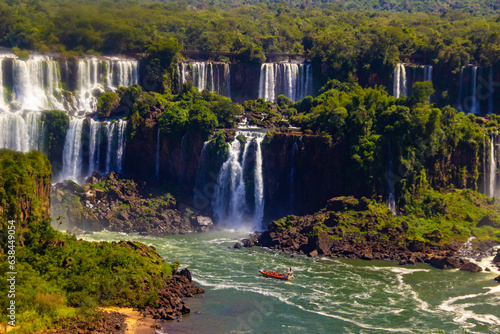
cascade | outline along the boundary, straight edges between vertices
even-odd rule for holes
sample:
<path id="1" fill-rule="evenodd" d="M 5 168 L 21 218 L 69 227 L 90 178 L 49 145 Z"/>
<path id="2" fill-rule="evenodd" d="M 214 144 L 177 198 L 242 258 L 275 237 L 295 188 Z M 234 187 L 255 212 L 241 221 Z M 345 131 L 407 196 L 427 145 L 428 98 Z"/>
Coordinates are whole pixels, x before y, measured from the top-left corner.
<path id="1" fill-rule="evenodd" d="M 259 98 L 262 98 L 267 101 L 275 101 L 274 90 L 275 85 L 274 64 L 265 63 L 261 65 L 260 75 L 259 90 Z"/>
<path id="2" fill-rule="evenodd" d="M 71 118 L 70 125 L 66 134 L 65 143 L 63 151 L 63 167 L 60 179 L 71 179 L 78 182 L 80 178 L 88 176 L 96 171 L 107 174 L 112 171 L 120 173 L 122 171 L 123 159 L 125 151 L 125 135 L 127 122 L 123 120 L 99 122 L 89 118 L 89 132 L 85 134 L 83 125 L 86 119 L 84 118 Z M 88 149 L 89 154 L 88 161 L 89 165 L 87 174 L 82 170 L 83 154 L 83 140 L 88 134 Z M 101 142 L 106 145 L 105 159 L 103 168 L 100 160 L 101 154 L 100 150 Z"/>
<path id="3" fill-rule="evenodd" d="M 262 231 L 262 225 L 264 214 L 264 203 L 265 205 L 264 196 L 263 171 L 262 166 L 262 157 L 261 144 L 264 138 L 263 134 L 262 136 L 255 136 L 256 145 L 255 164 L 254 171 L 255 175 L 254 179 L 255 187 L 254 195 L 255 201 L 255 215 L 254 213 L 255 228 Z"/>
<path id="4" fill-rule="evenodd" d="M 100 170 L 100 154 L 101 132 L 101 123 L 94 120 L 95 119 L 90 119 L 90 123 L 89 146 L 89 169 L 88 174 L 90 175 L 94 172 Z"/>
<path id="5" fill-rule="evenodd" d="M 155 172 L 155 176 L 157 181 L 159 181 L 160 162 L 160 126 L 158 125 L 157 135 L 156 148 L 156 153 Z"/>
<path id="6" fill-rule="evenodd" d="M 302 99 L 308 95 L 312 95 L 312 68 L 311 64 L 301 63 L 265 63 L 261 65 L 259 85 L 259 98 L 263 98 L 267 101 L 275 101 L 276 97 L 281 94 L 285 95 L 293 101 L 297 101 Z"/>
<path id="7" fill-rule="evenodd" d="M 111 171 L 112 165 L 112 154 L 114 150 L 113 143 L 115 137 L 115 133 L 116 123 L 112 122 L 106 122 L 105 128 L 106 130 L 106 134 L 107 146 L 106 157 L 105 174 L 107 174 Z"/>
<path id="8" fill-rule="evenodd" d="M 480 107 L 477 98 L 477 66 L 473 66 L 472 69 L 472 90 L 471 92 L 472 96 L 471 109 L 471 113 L 477 114 L 480 113 Z"/>
<path id="9" fill-rule="evenodd" d="M 497 170 L 496 163 L 496 159 L 495 148 L 494 137 L 490 137 L 490 171 L 489 176 L 490 174 L 489 181 L 489 196 L 493 197 L 494 195 L 495 197 L 496 176 L 496 168 Z"/>
<path id="10" fill-rule="evenodd" d="M 60 78 L 60 72 L 57 62 L 41 56 L 35 56 L 27 60 L 14 59 L 13 64 L 13 80 L 12 95 L 13 103 L 17 109 L 24 110 L 36 110 L 63 109 L 63 105 L 61 101 Z"/>
<path id="11" fill-rule="evenodd" d="M 225 63 L 201 62 L 192 62 L 188 63 L 182 63 L 179 68 L 180 74 L 180 81 L 181 85 L 191 80 L 193 86 L 197 87 L 200 92 L 205 89 L 218 94 L 230 97 L 230 68 L 229 64 Z"/>
<path id="12" fill-rule="evenodd" d="M 7 112 L 0 112 L 0 148 L 6 148 L 17 151 L 23 152 L 27 152 L 30 150 L 42 150 L 43 138 L 43 125 L 40 112 L 28 112 L 23 114 Z"/>
<path id="13" fill-rule="evenodd" d="M 63 151 L 63 162 L 62 179 L 68 179 L 77 180 L 81 173 L 80 169 L 82 164 L 82 132 L 84 120 L 83 118 L 72 118 L 70 121 L 69 128 L 66 134 L 65 143 Z"/>
<path id="14" fill-rule="evenodd" d="M 0 58 L 0 112 L 3 111 L 8 111 L 9 108 L 8 107 L 5 100 L 5 95 L 3 81 L 3 58 Z"/>
<path id="15" fill-rule="evenodd" d="M 130 86 L 139 82 L 139 70 L 137 61 L 127 60 L 114 59 L 110 60 L 103 61 L 104 67 L 104 71 L 106 74 L 106 80 L 104 84 L 113 89 L 121 86 L 126 87 Z"/>
<path id="16" fill-rule="evenodd" d="M 487 167 L 487 155 L 486 151 L 487 147 L 487 137 L 485 134 L 483 137 L 483 159 L 482 163 L 483 171 L 483 194 L 488 195 L 489 195 L 489 184 L 487 178 L 488 178 Z"/>
<path id="17" fill-rule="evenodd" d="M 229 98 L 231 98 L 231 80 L 230 69 L 230 65 L 226 63 L 224 65 L 224 73 L 226 92 L 226 96 Z"/>
<path id="18" fill-rule="evenodd" d="M 397 64 L 394 70 L 393 77 L 393 96 L 397 98 L 401 97 L 402 96 L 407 96 L 406 77 L 406 72 L 405 67 L 402 63 L 398 63 L 400 64 Z"/>
<path id="19" fill-rule="evenodd" d="M 121 119 L 117 121 L 118 125 L 117 128 L 118 134 L 117 138 L 118 137 L 116 153 L 116 170 L 119 174 L 120 173 L 122 172 L 123 164 L 123 160 L 125 152 L 125 144 L 126 146 L 125 136 L 127 124 L 127 122 Z"/>
<path id="20" fill-rule="evenodd" d="M 126 87 L 139 82 L 138 62 L 134 60 L 122 60 L 115 58 L 102 60 L 97 58 L 83 58 L 78 61 L 76 101 L 72 102 L 76 110 L 85 113 L 93 113 L 97 108 L 97 98 L 94 96 L 96 92 L 103 93 L 106 89 L 115 90 L 121 86 Z"/>
<path id="21" fill-rule="evenodd" d="M 388 145 L 388 166 L 389 168 L 387 177 L 388 187 L 388 196 L 387 205 L 394 215 L 396 215 L 396 204 L 395 195 L 394 174 L 393 163 L 391 145 L 389 140 Z"/>
<path id="22" fill-rule="evenodd" d="M 262 158 L 261 143 L 265 136 L 265 133 L 250 131 L 238 131 L 234 140 L 229 146 L 227 158 L 221 167 L 218 174 L 215 195 L 212 201 L 212 206 L 214 213 L 220 224 L 233 228 L 249 227 L 253 229 L 261 229 L 265 203 L 264 198 L 264 189 L 262 167 Z M 244 176 L 244 171 L 248 170 L 253 164 L 252 174 L 254 182 L 253 186 L 247 197 L 247 183 Z M 254 203 L 253 207 L 247 200 L 252 194 L 254 198 Z M 238 138 L 241 134 L 245 139 L 245 143 L 243 145 Z M 255 151 L 248 150 L 251 146 L 255 146 Z"/>

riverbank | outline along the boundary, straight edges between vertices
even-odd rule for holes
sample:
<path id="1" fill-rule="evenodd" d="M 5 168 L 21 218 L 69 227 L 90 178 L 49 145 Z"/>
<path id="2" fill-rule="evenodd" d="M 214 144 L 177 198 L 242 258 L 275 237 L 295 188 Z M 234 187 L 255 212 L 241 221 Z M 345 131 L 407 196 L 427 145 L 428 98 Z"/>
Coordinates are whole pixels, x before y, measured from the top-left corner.
<path id="1" fill-rule="evenodd" d="M 441 194 L 434 191 L 428 191 L 424 194 L 406 207 L 407 214 L 396 216 L 383 204 L 363 198 L 359 200 L 352 197 L 340 197 L 329 200 L 325 208 L 311 215 L 301 216 L 288 216 L 270 223 L 266 232 L 253 234 L 234 247 L 250 247 L 255 246 L 266 247 L 273 250 L 306 255 L 313 257 L 320 255 L 336 258 L 391 261 L 403 264 L 427 263 L 441 269 L 459 269 L 474 272 L 484 270 L 498 270 L 493 263 L 483 269 L 469 260 L 496 255 L 493 245 L 499 245 L 498 230 L 500 208 L 496 202 L 480 194 L 467 190 L 452 190 Z M 429 212 L 434 212 L 434 216 L 425 215 Z M 428 210 L 431 206 L 434 211 Z"/>
<path id="2" fill-rule="evenodd" d="M 495 311 L 500 287 L 493 279 L 497 274 L 490 272 L 472 273 L 453 270 L 444 271 L 422 264 L 400 266 L 391 262 L 374 260 L 368 261 L 322 257 L 311 257 L 276 252 L 260 247 L 234 249 L 233 244 L 249 235 L 241 232 L 217 231 L 216 232 L 161 236 L 126 235 L 128 239 L 154 246 L 163 258 L 183 258 L 183 264 L 189 268 L 195 284 L 204 288 L 205 294 L 186 300 L 192 312 L 181 320 L 162 323 L 161 333 L 227 333 L 235 331 L 260 333 L 307 332 L 314 328 L 316 332 L 329 332 L 334 327 L 336 332 L 405 333 L 425 333 L 443 331 L 450 333 L 469 331 L 481 333 L 499 333 L 500 319 Z M 291 266 L 297 279 L 289 282 L 263 277 L 258 270 L 262 268 L 283 271 Z M 98 232 L 84 237 L 90 241 L 112 241 L 123 238 L 123 234 L 108 232 Z"/>

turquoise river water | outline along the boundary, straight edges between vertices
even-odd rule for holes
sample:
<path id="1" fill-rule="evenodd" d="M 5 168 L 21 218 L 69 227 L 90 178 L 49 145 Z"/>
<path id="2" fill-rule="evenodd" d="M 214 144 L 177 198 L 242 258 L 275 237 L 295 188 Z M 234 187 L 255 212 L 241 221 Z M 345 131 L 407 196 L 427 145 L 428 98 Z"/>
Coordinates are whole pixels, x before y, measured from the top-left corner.
<path id="1" fill-rule="evenodd" d="M 470 273 L 466 272 L 438 270 L 426 265 L 404 266 L 386 262 L 303 257 L 281 254 L 260 248 L 234 249 L 233 244 L 248 234 L 225 232 L 154 237 L 105 232 L 95 233 L 84 238 L 91 241 L 134 240 L 156 247 L 157 251 L 170 263 L 179 260 L 182 268 L 189 268 L 196 283 L 204 288 L 206 292 L 203 296 L 185 299 L 192 313 L 179 321 L 166 322 L 161 333 L 434 333 L 500 333 L 500 285 L 492 280 L 499 272 Z M 295 281 L 281 281 L 261 276 L 257 270 L 261 268 L 283 271 L 290 267 L 294 268 Z"/>

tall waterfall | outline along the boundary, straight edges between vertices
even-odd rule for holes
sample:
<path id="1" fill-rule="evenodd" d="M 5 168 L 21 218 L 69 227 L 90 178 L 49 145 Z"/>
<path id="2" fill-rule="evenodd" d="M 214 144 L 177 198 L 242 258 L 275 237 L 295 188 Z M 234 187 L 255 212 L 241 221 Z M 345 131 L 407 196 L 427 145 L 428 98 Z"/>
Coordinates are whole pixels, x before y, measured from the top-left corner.
<path id="1" fill-rule="evenodd" d="M 125 144 L 126 121 L 121 120 L 100 122 L 92 119 L 88 119 L 89 129 L 87 133 L 84 126 L 86 118 L 72 118 L 66 135 L 63 153 L 63 167 L 59 179 L 71 179 L 75 181 L 80 181 L 80 179 L 90 175 L 96 171 L 103 173 L 108 173 L 112 171 L 120 173 L 122 171 L 123 159 L 125 151 Z M 88 171 L 83 170 L 84 151 L 84 147 L 88 142 Z M 105 150 L 101 151 L 102 146 Z"/>
<path id="2" fill-rule="evenodd" d="M 212 201 L 212 207 L 215 215 L 218 219 L 219 223 L 231 228 L 244 228 L 261 229 L 265 206 L 263 177 L 262 168 L 262 157 L 261 144 L 266 134 L 260 132 L 244 131 L 238 131 L 234 140 L 229 146 L 227 159 L 223 164 L 218 174 L 215 195 Z M 243 144 L 238 138 L 240 135 L 244 137 L 245 141 Z M 253 179 L 253 187 L 249 187 L 252 183 Z M 253 196 L 254 201 L 250 201 Z"/>
<path id="3" fill-rule="evenodd" d="M 8 110 L 7 104 L 5 102 L 5 95 L 3 81 L 3 58 L 0 58 L 0 112 Z"/>
<path id="4" fill-rule="evenodd" d="M 388 143 L 388 171 L 387 175 L 388 193 L 387 205 L 394 215 L 396 215 L 396 209 L 395 190 L 394 171 L 393 164 L 392 151 L 390 141 Z"/>
<path id="5" fill-rule="evenodd" d="M 7 112 L 0 112 L 0 148 L 6 148 L 27 153 L 30 150 L 43 150 L 43 124 L 41 114 L 40 112 L 15 113 Z"/>
<path id="6" fill-rule="evenodd" d="M 496 155 L 495 148 L 494 137 L 490 137 L 490 155 L 489 176 L 489 196 L 493 197 L 497 193 L 495 192 L 496 188 L 496 174 L 497 170 L 496 161 Z"/>
<path id="7" fill-rule="evenodd" d="M 35 56 L 27 60 L 22 60 L 14 59 L 12 67 L 13 73 L 12 102 L 16 109 L 25 110 L 36 110 L 63 109 L 63 105 L 61 101 L 61 78 L 58 63 L 47 57 Z"/>
<path id="8" fill-rule="evenodd" d="M 493 68 L 489 68 L 474 66 L 463 66 L 460 71 L 459 87 L 458 88 L 457 110 L 470 113 L 478 114 L 494 112 L 494 93 Z"/>
<path id="9" fill-rule="evenodd" d="M 311 64 L 305 63 L 265 63 L 261 65 L 259 87 L 259 98 L 262 98 L 267 101 L 275 101 L 278 95 L 282 94 L 294 101 L 302 100 L 306 95 L 312 95 L 313 91 L 312 86 L 313 82 L 312 75 L 312 68 Z"/>
<path id="10" fill-rule="evenodd" d="M 202 62 L 190 62 L 188 63 L 184 62 L 180 68 L 180 78 L 181 84 L 185 83 L 189 81 L 192 82 L 193 86 L 197 87 L 200 92 L 205 89 L 218 94 L 230 97 L 230 66 L 226 63 Z"/>
<path id="11" fill-rule="evenodd" d="M 66 135 L 64 148 L 63 151 L 63 162 L 62 179 L 68 179 L 76 180 L 81 176 L 82 157 L 82 132 L 84 120 L 83 118 L 71 118 L 69 128 Z"/>
<path id="12" fill-rule="evenodd" d="M 404 64 L 400 63 L 398 64 L 397 64 L 394 70 L 393 77 L 393 96 L 397 98 L 401 97 L 402 96 L 407 96 L 406 77 L 406 70 Z"/>
<path id="13" fill-rule="evenodd" d="M 424 81 L 428 81 L 432 82 L 433 66 L 431 65 L 405 65 L 399 62 L 394 69 L 393 78 L 393 96 L 397 98 L 403 96 L 408 96 L 412 94 L 413 86 L 414 83 Z"/>
<path id="14" fill-rule="evenodd" d="M 90 136 L 89 145 L 89 169 L 88 174 L 90 175 L 94 172 L 100 170 L 100 159 L 101 127 L 101 123 L 94 120 L 90 118 L 90 131 L 89 138 Z"/>
<path id="15" fill-rule="evenodd" d="M 124 60 L 116 58 L 81 58 L 75 64 L 75 69 L 68 65 L 68 61 L 46 56 L 31 55 L 28 59 L 18 59 L 12 55 L 5 55 L 1 58 L 0 75 L 0 110 L 7 111 L 31 111 L 54 110 L 64 110 L 72 114 L 76 112 L 81 114 L 96 112 L 96 94 L 105 90 L 115 90 L 119 86 L 129 86 L 139 81 L 138 62 L 134 60 Z M 12 80 L 4 82 L 3 73 L 4 66 L 11 66 Z M 12 92 L 11 96 L 5 96 L 6 88 Z M 12 58 L 10 62 L 3 64 L 7 57 Z M 74 78 L 70 78 L 70 73 L 76 73 Z M 61 71 L 65 72 L 63 80 Z"/>

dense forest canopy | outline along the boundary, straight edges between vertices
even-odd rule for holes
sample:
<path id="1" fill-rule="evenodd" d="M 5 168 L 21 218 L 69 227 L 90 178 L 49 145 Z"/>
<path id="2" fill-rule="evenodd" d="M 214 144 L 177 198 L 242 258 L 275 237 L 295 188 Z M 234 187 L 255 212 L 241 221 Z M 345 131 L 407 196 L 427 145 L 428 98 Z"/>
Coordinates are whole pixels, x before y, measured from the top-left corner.
<path id="1" fill-rule="evenodd" d="M 59 0 L 0 1 L 0 45 L 48 52 L 104 54 L 144 52 L 153 44 L 165 39 L 176 38 L 183 49 L 191 50 L 243 52 L 251 54 L 269 52 L 310 52 L 312 59 L 327 61 L 340 71 L 351 68 L 353 62 L 369 64 L 396 62 L 400 54 L 421 54 L 430 63 L 446 62 L 454 69 L 469 63 L 485 66 L 495 64 L 500 58 L 500 18 L 495 1 L 387 1 L 345 1 L 267 3 L 256 1 L 232 2 L 231 6 L 222 2 L 185 2 L 84 0 L 76 2 Z M 378 11 L 387 7 L 394 11 Z M 403 11 L 408 6 L 413 12 Z"/>

